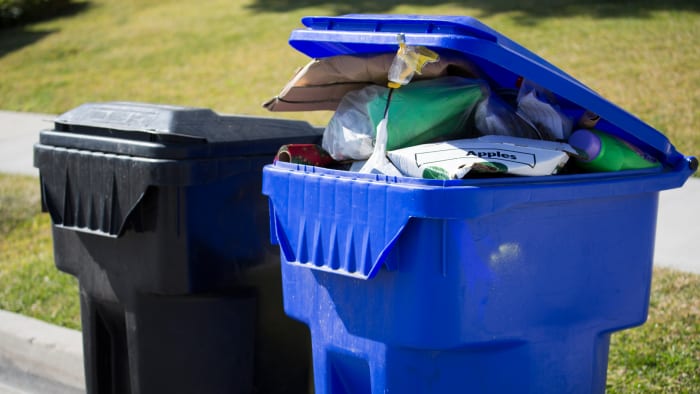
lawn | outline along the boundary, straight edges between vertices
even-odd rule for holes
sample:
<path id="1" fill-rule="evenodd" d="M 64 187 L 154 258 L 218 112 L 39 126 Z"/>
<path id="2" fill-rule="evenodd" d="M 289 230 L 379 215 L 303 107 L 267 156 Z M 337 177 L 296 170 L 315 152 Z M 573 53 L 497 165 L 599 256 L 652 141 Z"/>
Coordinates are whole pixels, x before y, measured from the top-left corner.
<path id="1" fill-rule="evenodd" d="M 338 3 L 315 0 L 288 2 L 280 0 L 210 1 L 173 0 L 78 1 L 71 13 L 51 20 L 0 31 L 0 109 L 59 113 L 89 101 L 128 100 L 208 107 L 222 113 L 283 116 L 324 124 L 330 113 L 269 114 L 259 104 L 277 93 L 294 71 L 307 60 L 288 46 L 286 40 L 303 15 L 327 15 L 357 12 L 473 15 L 551 61 L 611 100 L 665 133 L 682 153 L 700 155 L 700 134 L 695 130 L 700 120 L 700 5 L 697 1 L 657 1 L 613 2 L 601 0 L 553 0 L 548 2 L 506 0 L 447 2 L 421 0 Z M 700 276 L 655 268 L 648 323 L 639 328 L 623 331 L 612 336 L 608 382 L 609 393 L 700 393 Z M 49 215 L 41 213 L 37 178 L 0 175 L 0 307 L 71 328 L 80 328 L 77 280 L 53 267 Z"/>
<path id="2" fill-rule="evenodd" d="M 80 329 L 79 301 L 77 280 L 70 275 L 59 272 L 53 265 L 53 254 L 49 215 L 41 213 L 41 208 L 38 178 L 0 174 L 0 309 L 12 311 L 71 328 Z"/>

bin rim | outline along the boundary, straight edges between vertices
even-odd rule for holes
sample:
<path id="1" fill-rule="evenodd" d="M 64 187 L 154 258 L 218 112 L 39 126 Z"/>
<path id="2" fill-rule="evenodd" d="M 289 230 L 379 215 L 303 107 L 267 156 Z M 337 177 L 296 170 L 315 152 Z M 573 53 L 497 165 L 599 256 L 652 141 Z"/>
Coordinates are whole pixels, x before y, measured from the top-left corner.
<path id="1" fill-rule="evenodd" d="M 271 243 L 279 245 L 286 263 L 362 279 L 372 279 L 384 265 L 391 271 L 398 266 L 389 253 L 411 220 L 477 221 L 489 216 L 513 210 L 548 206 L 569 205 L 583 200 L 598 201 L 643 198 L 658 199 L 658 191 L 681 187 L 691 172 L 657 168 L 606 173 L 489 179 L 453 180 L 449 181 L 357 173 L 278 161 L 263 168 L 263 194 L 269 196 Z"/>
<path id="2" fill-rule="evenodd" d="M 648 191 L 659 191 L 682 186 L 695 170 L 689 166 L 680 170 L 658 167 L 635 170 L 624 170 L 612 172 L 598 172 L 563 174 L 539 176 L 511 176 L 457 179 L 453 180 L 428 179 L 405 176 L 391 176 L 387 175 L 353 172 L 341 169 L 326 168 L 303 164 L 275 161 L 274 163 L 266 165 L 264 169 L 297 172 L 320 177 L 349 179 L 354 181 L 382 183 L 398 187 L 422 188 L 429 189 L 437 188 L 448 189 L 462 188 L 462 189 L 510 187 L 521 187 L 525 185 L 558 185 L 614 183 L 635 180 L 646 179 Z M 673 180 L 673 187 L 665 182 L 658 184 L 657 180 Z"/>
<path id="3" fill-rule="evenodd" d="M 301 19 L 306 28 L 293 30 L 288 42 L 294 48 L 312 58 L 321 58 L 339 55 L 361 55 L 397 51 L 396 33 L 404 33 L 406 45 L 426 46 L 440 53 L 458 54 L 475 63 L 493 82 L 497 79 L 498 87 L 515 88 L 519 80 L 524 78 L 548 89 L 562 101 L 562 106 L 574 107 L 579 115 L 588 110 L 600 116 L 601 120 L 596 127 L 621 138 L 641 148 L 666 165 L 674 168 L 689 167 L 694 171 L 697 167 L 697 160 L 679 153 L 665 135 L 637 117 L 612 103 L 585 85 L 544 59 L 473 17 L 463 16 L 388 14 L 350 14 L 336 17 L 322 16 L 308 16 Z M 497 77 L 485 71 L 485 65 L 499 68 Z"/>

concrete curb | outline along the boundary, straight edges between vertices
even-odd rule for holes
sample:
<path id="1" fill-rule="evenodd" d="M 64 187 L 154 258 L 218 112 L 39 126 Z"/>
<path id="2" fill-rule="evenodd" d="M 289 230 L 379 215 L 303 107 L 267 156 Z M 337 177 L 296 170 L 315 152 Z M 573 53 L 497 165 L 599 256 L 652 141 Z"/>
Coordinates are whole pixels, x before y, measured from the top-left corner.
<path id="1" fill-rule="evenodd" d="M 6 311 L 0 310 L 0 354 L 10 360 L 15 368 L 76 389 L 85 390 L 85 384 L 83 363 L 82 332 L 49 324 L 42 321 Z"/>

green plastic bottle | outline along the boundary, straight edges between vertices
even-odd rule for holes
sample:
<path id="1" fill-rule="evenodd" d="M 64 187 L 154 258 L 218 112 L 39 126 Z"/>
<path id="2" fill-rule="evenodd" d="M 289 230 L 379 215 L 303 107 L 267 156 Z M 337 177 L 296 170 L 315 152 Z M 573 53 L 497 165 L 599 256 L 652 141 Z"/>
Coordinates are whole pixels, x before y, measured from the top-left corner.
<path id="1" fill-rule="evenodd" d="M 606 133 L 596 130 L 580 129 L 571 134 L 569 138 L 568 143 L 579 153 L 580 157 L 576 159 L 577 165 L 581 168 L 588 171 L 603 172 L 660 167 L 660 163 L 656 160 L 630 144 L 618 138 Z"/>

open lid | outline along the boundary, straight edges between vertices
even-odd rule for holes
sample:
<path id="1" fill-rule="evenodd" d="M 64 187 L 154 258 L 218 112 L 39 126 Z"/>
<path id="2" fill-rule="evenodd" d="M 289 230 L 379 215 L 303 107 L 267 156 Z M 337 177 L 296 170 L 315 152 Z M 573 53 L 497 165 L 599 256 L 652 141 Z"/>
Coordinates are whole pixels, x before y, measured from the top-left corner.
<path id="1" fill-rule="evenodd" d="M 404 33 L 406 45 L 425 46 L 441 54 L 461 55 L 477 66 L 493 87 L 516 89 L 520 79 L 525 78 L 553 92 L 564 112 L 581 115 L 587 109 L 602 117 L 596 128 L 606 131 L 632 143 L 671 167 L 692 166 L 695 160 L 687 160 L 669 141 L 663 134 L 633 115 L 617 106 L 547 61 L 472 17 L 448 16 L 380 15 L 351 14 L 337 17 L 304 17 L 301 22 L 308 28 L 293 31 L 289 40 L 291 46 L 314 59 L 340 55 L 358 55 L 385 52 L 394 52 L 398 49 L 396 33 Z"/>

